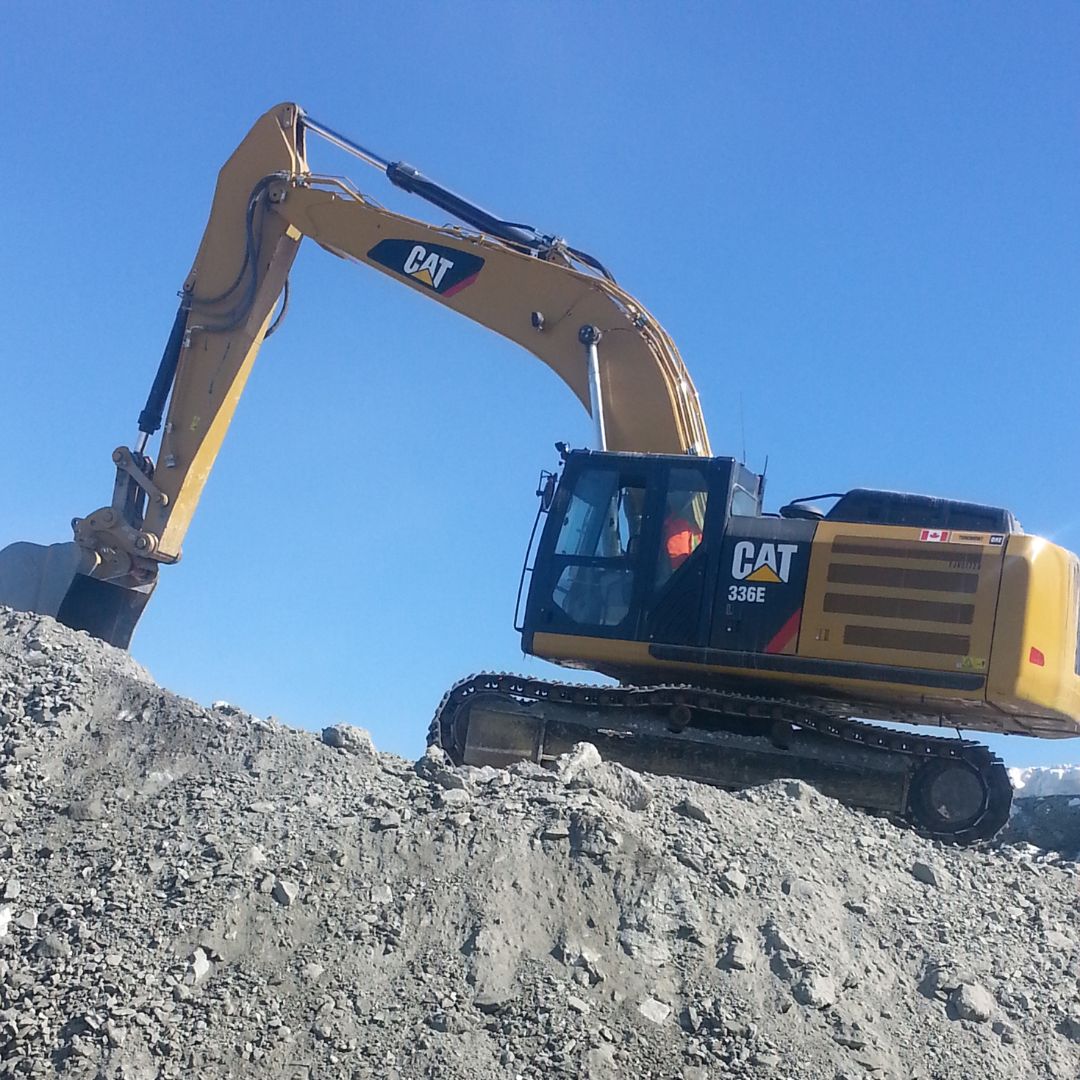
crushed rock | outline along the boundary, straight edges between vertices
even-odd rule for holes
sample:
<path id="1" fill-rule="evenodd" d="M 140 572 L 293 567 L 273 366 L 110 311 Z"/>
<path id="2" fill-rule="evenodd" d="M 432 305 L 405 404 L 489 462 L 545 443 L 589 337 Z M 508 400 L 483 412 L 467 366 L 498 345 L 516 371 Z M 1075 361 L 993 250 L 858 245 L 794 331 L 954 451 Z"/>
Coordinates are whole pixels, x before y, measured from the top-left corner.
<path id="1" fill-rule="evenodd" d="M 232 704 L 206 708 L 157 687 L 131 657 L 46 619 L 0 610 L 0 1075 L 13 1077 L 138 1078 L 278 1076 L 469 1080 L 549 1078 L 835 1078 L 1076 1077 L 1080 1071 L 1080 918 L 1075 861 L 1033 845 L 1010 824 L 1009 842 L 968 851 L 946 848 L 785 780 L 734 795 L 673 778 L 642 777 L 580 746 L 555 768 L 457 769 L 437 750 L 414 764 L 377 751 L 364 730 L 341 724 L 316 734 L 256 719 Z"/>

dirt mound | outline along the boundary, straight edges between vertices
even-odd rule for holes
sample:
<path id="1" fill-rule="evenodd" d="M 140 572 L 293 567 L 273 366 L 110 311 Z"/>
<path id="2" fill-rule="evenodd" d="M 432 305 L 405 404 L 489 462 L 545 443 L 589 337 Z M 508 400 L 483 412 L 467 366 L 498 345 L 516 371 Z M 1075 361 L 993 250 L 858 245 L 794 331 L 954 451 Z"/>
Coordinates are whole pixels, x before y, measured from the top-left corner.
<path id="1" fill-rule="evenodd" d="M 505 771 L 450 768 L 436 751 L 413 763 L 378 753 L 362 730 L 340 726 L 317 735 L 258 720 L 231 707 L 206 708 L 159 689 L 129 657 L 44 619 L 0 611 L 0 1075 L 129 1078 L 242 1076 L 415 1078 L 616 1077 L 822 1077 L 1075 1077 L 1080 1069 L 1080 956 L 1075 863 L 1023 844 L 973 852 L 943 848 L 786 781 L 738 794 L 634 774 L 580 746 L 555 773 L 524 765 Z"/>

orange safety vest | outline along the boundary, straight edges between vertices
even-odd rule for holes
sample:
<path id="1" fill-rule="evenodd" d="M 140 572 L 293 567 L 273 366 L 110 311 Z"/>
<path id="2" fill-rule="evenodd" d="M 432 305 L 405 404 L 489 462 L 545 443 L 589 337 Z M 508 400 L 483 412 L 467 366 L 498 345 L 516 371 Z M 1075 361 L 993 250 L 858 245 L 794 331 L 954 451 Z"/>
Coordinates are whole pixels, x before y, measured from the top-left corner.
<path id="1" fill-rule="evenodd" d="M 663 531 L 665 548 L 673 570 L 680 567 L 702 541 L 702 532 L 693 522 L 673 514 L 665 520 Z"/>

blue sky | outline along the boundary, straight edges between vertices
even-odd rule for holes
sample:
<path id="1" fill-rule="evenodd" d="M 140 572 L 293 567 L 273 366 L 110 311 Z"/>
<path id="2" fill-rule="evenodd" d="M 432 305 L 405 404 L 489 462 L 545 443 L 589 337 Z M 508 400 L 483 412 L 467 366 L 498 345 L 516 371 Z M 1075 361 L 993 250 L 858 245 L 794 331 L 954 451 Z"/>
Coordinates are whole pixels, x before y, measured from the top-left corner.
<path id="1" fill-rule="evenodd" d="M 69 519 L 109 501 L 112 447 L 130 440 L 204 225 L 217 170 L 260 112 L 285 99 L 392 159 L 403 159 L 495 211 L 560 234 L 599 257 L 662 321 L 680 346 L 702 397 L 715 451 L 769 464 L 769 502 L 867 484 L 1009 505 L 1030 530 L 1080 549 L 1077 355 L 1080 350 L 1080 10 L 1074 4 L 283 4 L 10 5 L 0 85 L 6 105 L 7 188 L 0 323 L 3 374 L 2 539 L 67 540 Z M 418 755 L 430 715 L 448 684 L 475 669 L 552 670 L 521 656 L 512 610 L 541 468 L 555 465 L 554 441 L 588 444 L 590 422 L 564 386 L 530 356 L 385 279 L 309 247 L 300 250 L 289 319 L 262 354 L 187 541 L 182 565 L 166 571 L 132 648 L 163 684 L 203 701 L 223 698 L 301 726 L 347 721 L 371 728 L 381 748 Z M 314 147 L 313 168 L 346 173 L 390 207 L 425 217 L 425 207 L 329 147 Z M 997 742 L 1011 764 L 1080 760 L 1080 743 Z"/>

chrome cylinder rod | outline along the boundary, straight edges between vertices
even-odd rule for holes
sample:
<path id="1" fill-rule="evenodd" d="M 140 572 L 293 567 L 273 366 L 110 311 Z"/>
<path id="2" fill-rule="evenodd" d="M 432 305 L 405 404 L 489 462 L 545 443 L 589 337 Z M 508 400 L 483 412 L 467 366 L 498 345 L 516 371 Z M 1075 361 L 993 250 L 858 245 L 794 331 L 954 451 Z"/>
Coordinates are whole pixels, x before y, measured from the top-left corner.
<path id="1" fill-rule="evenodd" d="M 369 150 L 314 119 L 305 113 L 302 118 L 304 127 L 314 132 L 340 148 L 360 158 L 369 164 L 385 171 L 391 164 L 374 152 Z"/>
<path id="2" fill-rule="evenodd" d="M 587 324 L 579 329 L 579 341 L 585 346 L 587 358 L 590 399 L 590 409 L 595 429 L 598 449 L 607 450 L 607 443 L 603 401 L 599 368 L 598 344 L 601 338 L 601 332 L 594 326 Z"/>

